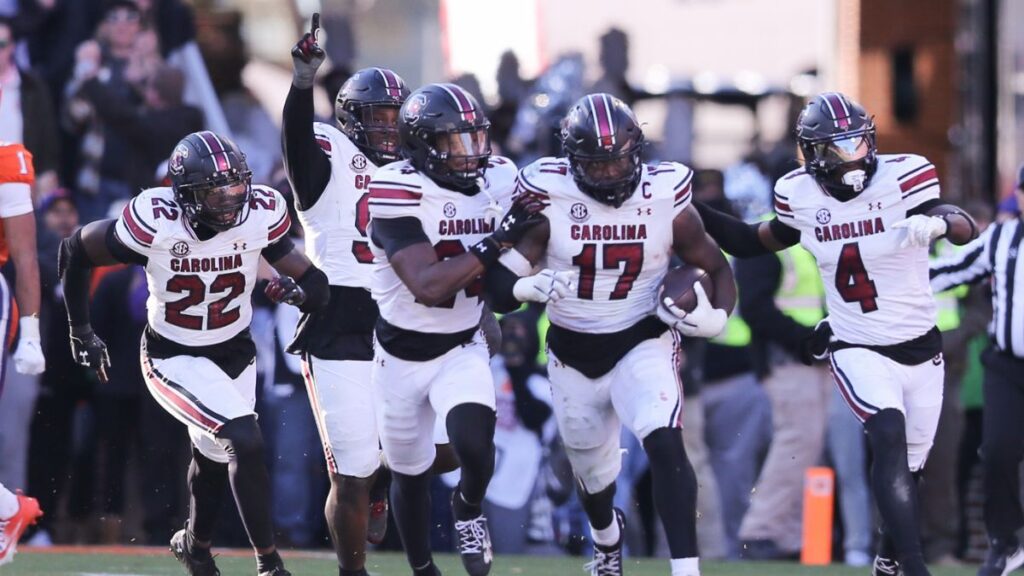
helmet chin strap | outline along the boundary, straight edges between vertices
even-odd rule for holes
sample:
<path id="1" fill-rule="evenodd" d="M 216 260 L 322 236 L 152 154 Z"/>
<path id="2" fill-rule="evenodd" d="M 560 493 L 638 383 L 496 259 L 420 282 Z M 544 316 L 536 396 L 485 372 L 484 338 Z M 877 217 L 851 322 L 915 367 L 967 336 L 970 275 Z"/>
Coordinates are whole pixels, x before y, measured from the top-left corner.
<path id="1" fill-rule="evenodd" d="M 866 172 L 862 169 L 857 169 L 855 170 L 851 170 L 842 175 L 842 181 L 844 185 L 851 186 L 855 192 L 859 192 L 863 191 L 867 177 Z"/>

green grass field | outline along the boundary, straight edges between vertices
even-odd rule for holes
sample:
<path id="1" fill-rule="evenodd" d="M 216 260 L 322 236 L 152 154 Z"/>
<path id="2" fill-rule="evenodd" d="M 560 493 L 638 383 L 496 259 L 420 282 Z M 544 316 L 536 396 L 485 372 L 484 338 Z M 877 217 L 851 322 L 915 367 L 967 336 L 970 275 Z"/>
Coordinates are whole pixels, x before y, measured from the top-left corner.
<path id="1" fill-rule="evenodd" d="M 19 553 L 14 563 L 0 569 L 2 576 L 26 576 L 183 575 L 183 571 L 170 555 L 149 549 L 143 554 L 93 554 L 86 552 L 43 553 L 28 551 Z M 867 576 L 870 569 L 853 569 L 838 565 L 827 567 L 805 567 L 792 563 L 704 563 L 701 571 L 708 576 L 785 576 L 793 575 L 836 576 Z M 495 576 L 568 576 L 583 575 L 582 566 L 585 560 L 580 558 L 557 557 L 499 556 L 491 573 Z M 297 576 L 313 575 L 332 576 L 337 574 L 336 563 L 326 554 L 306 554 L 287 557 L 286 562 L 291 572 Z M 368 568 L 374 576 L 407 576 L 410 572 L 403 556 L 395 554 L 372 554 Z M 218 565 L 225 576 L 255 575 L 255 565 L 252 557 L 233 555 L 218 557 Z M 628 561 L 625 572 L 629 576 L 665 576 L 669 573 L 666 560 Z M 457 558 L 448 555 L 439 557 L 439 565 L 447 576 L 465 575 Z M 975 567 L 958 568 L 935 568 L 933 576 L 966 576 L 975 574 Z"/>

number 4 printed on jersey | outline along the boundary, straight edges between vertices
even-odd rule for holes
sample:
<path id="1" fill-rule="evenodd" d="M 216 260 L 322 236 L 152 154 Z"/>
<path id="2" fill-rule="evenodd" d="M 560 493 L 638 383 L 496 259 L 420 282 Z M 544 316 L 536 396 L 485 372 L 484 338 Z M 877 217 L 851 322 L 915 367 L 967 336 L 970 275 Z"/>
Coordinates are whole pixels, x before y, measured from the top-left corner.
<path id="1" fill-rule="evenodd" d="M 858 302 L 863 313 L 869 313 L 878 310 L 877 299 L 878 294 L 874 281 L 870 279 L 863 263 L 858 242 L 843 244 L 837 266 L 835 280 L 836 289 L 845 302 L 851 303 Z"/>

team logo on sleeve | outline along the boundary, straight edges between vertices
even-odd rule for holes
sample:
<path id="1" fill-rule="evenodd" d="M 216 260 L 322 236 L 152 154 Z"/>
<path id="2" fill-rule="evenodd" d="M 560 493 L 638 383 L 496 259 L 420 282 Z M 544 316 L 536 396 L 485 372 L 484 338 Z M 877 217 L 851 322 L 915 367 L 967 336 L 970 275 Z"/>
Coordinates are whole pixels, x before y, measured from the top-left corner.
<path id="1" fill-rule="evenodd" d="M 456 216 L 457 210 L 455 205 L 451 202 L 446 202 L 443 207 L 443 212 L 446 218 L 452 218 Z"/>
<path id="2" fill-rule="evenodd" d="M 362 154 L 357 154 L 351 159 L 350 167 L 353 171 L 358 172 L 362 172 L 366 170 L 368 163 L 367 158 Z"/>
<path id="3" fill-rule="evenodd" d="M 576 222 L 584 222 L 589 219 L 589 212 L 587 207 L 584 203 L 578 202 L 571 206 L 569 213 L 571 219 Z"/>
<path id="4" fill-rule="evenodd" d="M 181 174 L 184 170 L 184 163 L 189 155 L 189 150 L 185 145 L 181 145 L 176 147 L 169 160 L 168 169 L 173 174 Z"/>
<path id="5" fill-rule="evenodd" d="M 190 253 L 190 248 L 188 244 L 183 241 L 176 242 L 171 248 L 170 252 L 174 257 L 178 258 L 182 258 L 186 256 Z"/>
<path id="6" fill-rule="evenodd" d="M 829 223 L 831 219 L 831 212 L 827 209 L 823 208 L 818 210 L 816 214 L 816 219 L 818 223 L 823 225 Z"/>

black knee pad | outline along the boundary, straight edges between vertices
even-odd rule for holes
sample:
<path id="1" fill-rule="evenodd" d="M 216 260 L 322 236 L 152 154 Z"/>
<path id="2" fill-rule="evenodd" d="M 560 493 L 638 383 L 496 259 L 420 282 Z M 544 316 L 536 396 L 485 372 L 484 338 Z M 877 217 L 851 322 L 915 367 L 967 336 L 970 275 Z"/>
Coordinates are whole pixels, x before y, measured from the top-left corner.
<path id="1" fill-rule="evenodd" d="M 904 414 L 895 409 L 884 409 L 869 418 L 864 425 L 871 446 L 876 455 L 893 450 L 898 450 L 905 453 L 907 448 L 906 443 L 906 426 Z"/>
<path id="2" fill-rule="evenodd" d="M 225 448 L 232 459 L 255 458 L 263 459 L 264 445 L 261 431 L 254 415 L 231 420 L 221 428 L 217 435 L 219 439 L 225 442 Z"/>
<path id="3" fill-rule="evenodd" d="M 687 458 L 681 430 L 677 428 L 662 427 L 657 429 L 644 438 L 642 442 L 645 451 L 652 465 L 656 462 L 661 462 L 673 464 L 681 464 Z"/>
<path id="4" fill-rule="evenodd" d="M 446 417 L 446 426 L 451 444 L 461 460 L 470 457 L 485 457 L 493 452 L 493 440 L 496 421 L 496 414 L 494 410 L 481 404 L 463 404 L 453 408 Z"/>

